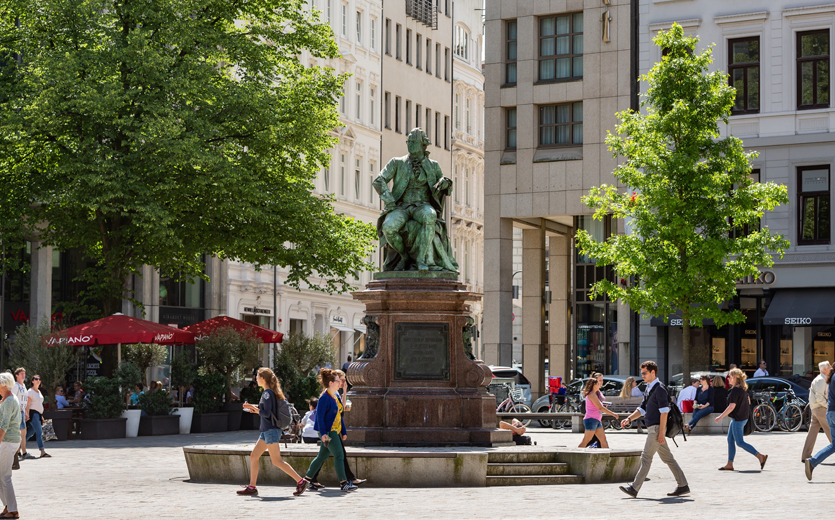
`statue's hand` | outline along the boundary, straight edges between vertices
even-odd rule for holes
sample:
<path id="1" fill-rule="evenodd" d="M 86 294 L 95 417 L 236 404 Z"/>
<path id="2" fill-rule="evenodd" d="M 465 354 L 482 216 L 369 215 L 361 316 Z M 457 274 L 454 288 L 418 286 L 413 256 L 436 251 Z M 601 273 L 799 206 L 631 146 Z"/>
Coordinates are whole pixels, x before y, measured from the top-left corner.
<path id="1" fill-rule="evenodd" d="M 391 211 L 395 209 L 396 209 L 396 203 L 394 202 L 386 202 L 385 206 L 385 210 L 387 211 Z"/>
<path id="2" fill-rule="evenodd" d="M 436 185 L 437 189 L 441 191 L 449 189 L 452 185 L 452 180 L 446 177 L 443 177 Z"/>

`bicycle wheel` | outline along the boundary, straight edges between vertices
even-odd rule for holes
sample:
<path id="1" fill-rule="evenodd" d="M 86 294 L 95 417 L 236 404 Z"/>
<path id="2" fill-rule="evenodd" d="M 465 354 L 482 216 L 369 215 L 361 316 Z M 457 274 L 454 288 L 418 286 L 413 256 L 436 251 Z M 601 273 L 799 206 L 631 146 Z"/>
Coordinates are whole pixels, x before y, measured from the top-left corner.
<path id="1" fill-rule="evenodd" d="M 798 431 L 803 423 L 803 410 L 799 405 L 792 403 L 785 405 L 782 411 L 781 416 L 783 427 L 786 431 L 794 432 Z"/>
<path id="2" fill-rule="evenodd" d="M 808 431 L 810 427 L 811 419 L 811 405 L 807 403 L 804 408 L 803 417 L 803 425 L 806 431 Z"/>
<path id="3" fill-rule="evenodd" d="M 759 404 L 754 410 L 753 417 L 754 415 L 754 426 L 757 431 L 764 432 L 769 432 L 774 428 L 776 421 L 776 414 L 773 408 L 766 404 Z"/>
<path id="4" fill-rule="evenodd" d="M 553 426 L 553 421 L 548 419 L 538 419 L 540 426 L 548 428 Z M 535 412 L 537 413 L 552 413 L 554 408 L 555 407 L 551 406 L 547 408 L 541 408 Z"/>
<path id="5" fill-rule="evenodd" d="M 576 406 L 568 401 L 561 405 L 557 411 L 560 413 L 573 413 L 577 411 Z M 571 428 L 571 418 L 562 418 L 554 421 L 557 427 L 562 429 Z"/>
<path id="6" fill-rule="evenodd" d="M 512 406 L 511 412 L 522 414 L 527 413 L 532 413 L 531 408 L 527 405 L 523 403 L 518 403 Z M 531 424 L 531 419 L 524 420 L 518 417 L 514 417 L 521 422 L 523 426 L 527 428 Z"/>

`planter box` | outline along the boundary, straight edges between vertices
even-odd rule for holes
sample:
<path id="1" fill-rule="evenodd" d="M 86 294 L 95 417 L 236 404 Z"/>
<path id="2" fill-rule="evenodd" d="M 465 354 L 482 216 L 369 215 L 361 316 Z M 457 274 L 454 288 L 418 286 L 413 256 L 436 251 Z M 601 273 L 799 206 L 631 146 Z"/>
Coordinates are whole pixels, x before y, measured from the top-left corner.
<path id="1" fill-rule="evenodd" d="M 227 431 L 238 431 L 241 426 L 241 418 L 243 414 L 243 410 L 242 403 L 238 402 L 224 404 L 222 411 L 228 413 L 227 422 Z"/>
<path id="2" fill-rule="evenodd" d="M 126 438 L 126 428 L 127 418 L 118 418 L 114 419 L 76 419 L 81 431 L 81 440 L 95 440 L 121 438 Z"/>
<path id="3" fill-rule="evenodd" d="M 183 407 L 181 408 L 173 408 L 173 414 L 179 417 L 179 434 L 189 434 L 191 431 L 191 426 L 192 426 L 194 407 Z"/>
<path id="4" fill-rule="evenodd" d="M 194 433 L 202 433 L 223 432 L 227 431 L 228 412 L 220 412 L 218 413 L 208 413 L 206 414 L 194 413 L 193 418 L 191 432 Z"/>
<path id="5" fill-rule="evenodd" d="M 56 436 L 56 441 L 64 441 L 68 439 L 72 421 L 72 410 L 45 410 L 43 415 L 44 419 L 51 419 Z"/>
<path id="6" fill-rule="evenodd" d="M 247 412 L 244 412 L 241 417 L 240 430 L 260 430 L 260 415 Z"/>
<path id="7" fill-rule="evenodd" d="M 162 415 L 160 416 L 143 416 L 140 418 L 139 431 L 139 436 L 168 435 L 172 435 L 179 434 L 179 425 L 180 417 L 176 415 Z"/>

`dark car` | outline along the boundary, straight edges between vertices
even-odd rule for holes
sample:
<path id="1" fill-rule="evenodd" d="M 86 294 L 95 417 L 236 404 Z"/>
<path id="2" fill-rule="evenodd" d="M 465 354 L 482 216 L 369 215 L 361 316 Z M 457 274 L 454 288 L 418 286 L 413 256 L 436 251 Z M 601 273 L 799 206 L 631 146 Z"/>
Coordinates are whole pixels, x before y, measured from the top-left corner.
<path id="1" fill-rule="evenodd" d="M 811 385 L 811 381 L 803 377 L 797 377 L 787 378 L 772 376 L 766 376 L 748 379 L 746 381 L 750 393 L 768 392 L 775 393 L 779 395 L 786 392 L 790 388 L 793 390 L 796 396 L 808 402 L 809 396 L 809 389 Z"/>

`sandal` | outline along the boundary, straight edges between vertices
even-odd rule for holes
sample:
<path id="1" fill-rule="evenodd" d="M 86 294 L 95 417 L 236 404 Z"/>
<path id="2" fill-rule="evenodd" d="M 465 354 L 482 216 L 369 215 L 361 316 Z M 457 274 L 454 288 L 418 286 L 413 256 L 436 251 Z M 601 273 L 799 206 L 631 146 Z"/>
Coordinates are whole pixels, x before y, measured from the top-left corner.
<path id="1" fill-rule="evenodd" d="M 765 455 L 764 454 L 763 459 L 761 462 L 761 470 L 765 468 L 764 467 L 767 461 L 768 457 L 769 456 Z"/>
<path id="2" fill-rule="evenodd" d="M 15 519 L 19 518 L 19 514 L 16 510 L 15 512 L 7 511 L 1 518 Z"/>
<path id="3" fill-rule="evenodd" d="M 39 458 L 51 458 L 51 455 L 47 454 L 49 453 L 44 452 Z"/>
<path id="4" fill-rule="evenodd" d="M 734 469 L 725 467 L 724 466 L 717 469 L 720 471 L 734 471 Z"/>

